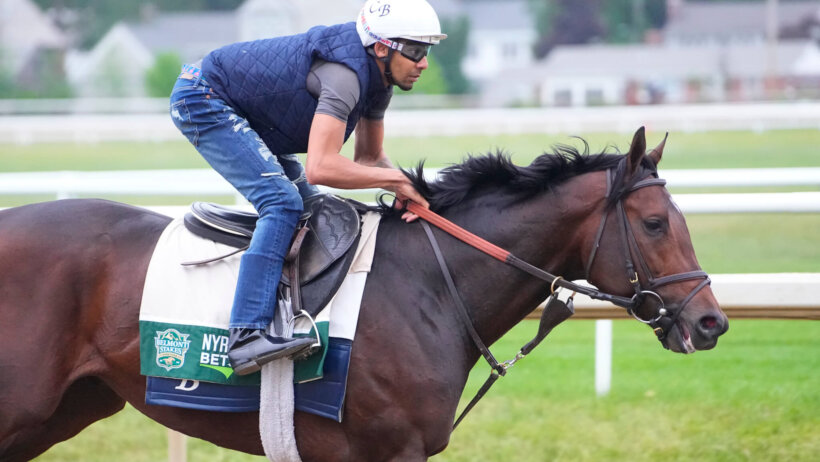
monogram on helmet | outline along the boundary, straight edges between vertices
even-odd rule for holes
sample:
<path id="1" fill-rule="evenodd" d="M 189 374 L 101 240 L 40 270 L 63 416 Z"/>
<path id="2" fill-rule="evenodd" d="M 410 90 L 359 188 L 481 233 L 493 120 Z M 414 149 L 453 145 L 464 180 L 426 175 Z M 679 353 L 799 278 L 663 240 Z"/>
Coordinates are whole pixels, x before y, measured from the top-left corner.
<path id="1" fill-rule="evenodd" d="M 440 22 L 436 13 L 430 4 L 425 0 L 367 0 L 356 19 L 356 28 L 363 46 L 367 47 L 377 42 L 382 43 L 387 46 L 396 49 L 400 44 L 391 39 L 406 39 L 433 45 L 437 44 L 448 36 L 441 32 Z"/>

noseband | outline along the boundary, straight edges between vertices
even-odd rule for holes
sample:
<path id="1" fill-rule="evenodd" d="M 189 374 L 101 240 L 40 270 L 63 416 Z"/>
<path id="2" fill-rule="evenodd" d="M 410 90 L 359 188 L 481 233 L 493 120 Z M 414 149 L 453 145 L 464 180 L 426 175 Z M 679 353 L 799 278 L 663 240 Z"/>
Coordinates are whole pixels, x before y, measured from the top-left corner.
<path id="1" fill-rule="evenodd" d="M 641 251 L 628 220 L 623 203 L 624 196 L 616 201 L 615 209 L 619 223 L 618 227 L 625 255 L 626 276 L 634 291 L 633 297 L 625 301 L 621 296 L 610 300 L 614 304 L 626 308 L 628 313 L 641 322 L 651 326 L 664 347 L 668 350 L 667 336 L 685 307 L 694 296 L 711 282 L 707 273 L 701 270 L 696 270 L 655 278 Z M 673 283 L 704 278 L 684 299 L 676 310 L 671 312 L 665 306 L 664 299 L 655 291 L 661 287 Z M 636 312 L 636 308 L 642 304 L 646 296 L 656 297 L 660 304 L 656 317 L 647 319 L 641 318 Z M 590 272 L 600 244 L 609 213 L 604 211 L 586 267 L 587 280 L 589 280 Z M 627 190 L 627 194 L 647 186 L 665 186 L 666 180 L 658 178 L 655 170 L 650 175 L 635 183 Z M 609 169 L 606 174 L 607 186 L 606 196 L 609 200 L 614 193 L 612 185 L 617 172 L 625 167 L 623 159 L 616 169 Z M 643 286 L 632 259 L 633 252 L 647 281 L 647 286 Z"/>

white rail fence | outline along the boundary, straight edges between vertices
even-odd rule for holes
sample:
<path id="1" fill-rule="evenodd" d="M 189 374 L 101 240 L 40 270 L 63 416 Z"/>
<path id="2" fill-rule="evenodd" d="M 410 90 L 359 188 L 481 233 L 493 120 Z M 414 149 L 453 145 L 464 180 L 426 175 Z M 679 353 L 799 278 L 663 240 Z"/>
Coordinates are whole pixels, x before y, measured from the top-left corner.
<path id="1" fill-rule="evenodd" d="M 53 196 L 58 199 L 82 196 L 130 195 L 161 195 L 178 196 L 215 195 L 234 196 L 237 204 L 245 202 L 226 181 L 211 169 L 182 169 L 176 170 L 103 171 L 94 172 L 74 171 L 0 173 L 0 195 L 40 194 Z M 686 170 L 662 170 L 662 176 L 667 180 L 669 187 L 675 190 L 710 187 L 820 187 L 820 168 L 816 167 L 801 168 Z M 773 212 L 820 212 L 820 190 L 802 192 L 695 194 L 675 194 L 674 199 L 685 213 L 730 213 Z M 178 214 L 182 209 L 167 208 L 164 213 Z M 428 169 L 427 176 L 434 178 L 438 170 Z M 339 193 L 343 191 L 323 187 L 325 191 Z M 376 193 L 375 189 L 357 191 Z"/>
<path id="2" fill-rule="evenodd" d="M 788 103 L 754 103 L 589 107 L 432 109 L 418 110 L 397 109 L 389 111 L 385 119 L 386 134 L 393 136 L 447 136 L 476 134 L 569 133 L 610 132 L 631 133 L 640 126 L 659 131 L 686 132 L 721 130 L 748 130 L 760 132 L 778 129 L 820 129 L 820 103 L 807 101 Z M 66 104 L 72 105 L 73 114 L 41 114 L 49 108 L 60 110 L 55 102 L 46 108 L 33 109 L 31 115 L 14 115 L 13 110 L 0 103 L 0 142 L 24 144 L 50 142 L 154 141 L 183 141 L 182 137 L 166 112 L 167 102 L 122 100 L 119 104 L 131 108 L 132 113 L 93 113 L 93 109 L 82 109 L 83 105 L 93 106 L 95 102 L 73 101 L 67 100 Z"/>
<path id="3" fill-rule="evenodd" d="M 0 174 L 0 195 L 45 194 L 60 198 L 83 196 L 128 195 L 223 195 L 235 198 L 237 205 L 245 201 L 236 194 L 232 187 L 213 171 L 208 169 L 188 170 L 115 171 L 111 172 L 29 172 Z M 729 317 L 805 319 L 820 319 L 820 274 L 806 273 L 779 273 L 775 274 L 730 274 L 712 275 L 712 290 Z M 677 170 L 663 170 L 662 175 L 673 190 L 714 187 L 820 187 L 820 168 L 781 168 L 775 169 Z M 791 212 L 820 213 L 820 191 L 803 192 L 694 194 L 675 192 L 674 199 L 685 213 L 710 213 Z M 624 317 L 624 311 L 609 304 L 578 295 L 575 300 L 576 318 L 596 319 L 595 389 L 598 395 L 608 394 L 612 373 L 612 319 Z M 169 430 L 169 458 L 174 461 L 185 461 L 185 437 Z M 148 208 L 173 216 L 182 216 L 188 206 L 156 206 Z M 438 171 L 428 170 L 427 174 L 433 178 Z M 330 192 L 340 191 L 325 188 Z"/>

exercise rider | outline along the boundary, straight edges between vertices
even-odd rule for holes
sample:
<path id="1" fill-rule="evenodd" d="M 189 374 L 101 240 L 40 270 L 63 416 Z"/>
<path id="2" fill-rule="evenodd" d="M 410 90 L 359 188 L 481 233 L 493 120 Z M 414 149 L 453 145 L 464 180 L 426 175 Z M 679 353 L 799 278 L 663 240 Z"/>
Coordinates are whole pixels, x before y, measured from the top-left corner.
<path id="1" fill-rule="evenodd" d="M 314 184 L 344 189 L 383 188 L 394 192 L 400 202 L 410 199 L 427 207 L 424 200 L 401 171 L 394 168 L 383 150 L 384 114 L 395 86 L 409 91 L 428 65 L 426 56 L 431 46 L 444 39 L 435 10 L 424 0 L 368 0 L 352 23 L 315 27 L 302 34 L 232 44 L 213 51 L 197 63 L 184 66 L 172 93 L 170 110 L 173 121 L 204 158 L 252 204 L 260 216 L 248 249 L 242 257 L 231 315 L 228 357 L 236 373 L 242 376 L 259 370 L 261 365 L 278 358 L 297 355 L 313 343 L 310 338 L 283 338 L 267 335 L 266 330 L 273 318 L 283 261 L 305 200 L 320 193 Z M 353 161 L 340 155 L 341 146 L 355 129 L 356 135 Z M 308 153 L 304 169 L 295 153 Z M 409 222 L 417 217 L 407 212 L 403 218 Z"/>

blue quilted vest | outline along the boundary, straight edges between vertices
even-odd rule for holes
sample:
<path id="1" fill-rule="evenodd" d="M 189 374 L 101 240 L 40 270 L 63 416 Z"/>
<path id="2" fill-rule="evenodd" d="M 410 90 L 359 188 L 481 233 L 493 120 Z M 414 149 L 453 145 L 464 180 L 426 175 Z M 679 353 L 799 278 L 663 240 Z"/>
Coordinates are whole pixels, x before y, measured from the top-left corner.
<path id="1" fill-rule="evenodd" d="M 202 65 L 203 76 L 217 94 L 246 119 L 275 155 L 306 152 L 311 123 L 318 101 L 307 91 L 306 80 L 314 57 L 343 64 L 356 72 L 360 85 L 360 99 L 348 117 L 344 140 L 347 140 L 372 96 L 385 91 L 380 72 L 374 58 L 367 54 L 359 39 L 354 22 L 332 26 L 317 26 L 302 34 L 232 44 L 213 51 L 204 58 Z"/>

